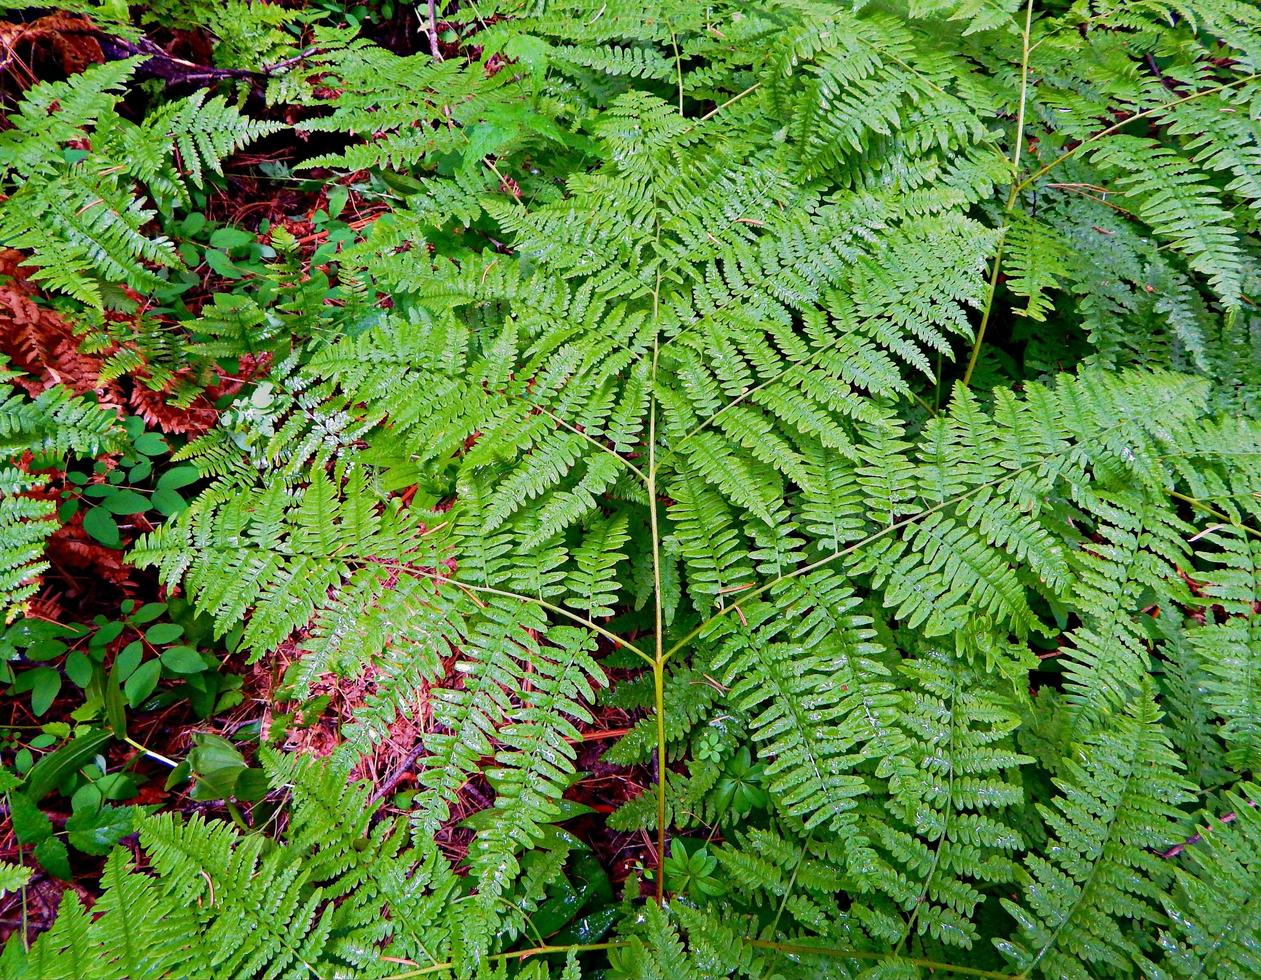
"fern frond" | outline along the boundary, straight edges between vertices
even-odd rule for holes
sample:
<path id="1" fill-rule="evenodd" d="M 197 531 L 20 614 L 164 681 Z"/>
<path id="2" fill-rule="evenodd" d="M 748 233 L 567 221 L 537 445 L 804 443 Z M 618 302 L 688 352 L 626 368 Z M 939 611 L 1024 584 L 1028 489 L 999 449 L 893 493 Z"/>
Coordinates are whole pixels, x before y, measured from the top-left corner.
<path id="1" fill-rule="evenodd" d="M 1121 171 L 1116 184 L 1134 204 L 1137 212 L 1157 234 L 1168 239 L 1177 248 L 1187 254 L 1190 266 L 1208 277 L 1221 301 L 1228 307 L 1238 306 L 1242 275 L 1237 238 L 1229 223 L 1229 212 L 1224 208 L 1202 173 L 1173 150 L 1146 138 L 1117 136 L 1103 142 L 1091 160 L 1111 172 Z"/>
<path id="2" fill-rule="evenodd" d="M 1142 964 L 1148 976 L 1188 978 L 1198 976 L 1242 978 L 1254 975 L 1261 967 L 1256 942 L 1261 929 L 1261 895 L 1257 894 L 1261 880 L 1256 867 L 1261 841 L 1261 820 L 1256 809 L 1258 786 L 1246 782 L 1226 797 L 1230 820 L 1210 818 L 1193 843 L 1183 849 L 1172 892 L 1164 901 L 1169 923 L 1161 932 L 1159 942 L 1162 956 L 1154 965 Z"/>
<path id="3" fill-rule="evenodd" d="M 1036 321 L 1044 321 L 1053 304 L 1046 293 L 1060 284 L 1069 271 L 1069 258 L 1066 245 L 1052 230 L 1020 214 L 1008 228 L 1004 242 L 1008 278 L 1006 285 L 1013 294 L 1026 298 L 1027 302 L 1022 314 Z"/>
<path id="4" fill-rule="evenodd" d="M 1053 807 L 1038 807 L 1055 839 L 1048 856 L 1030 855 L 1024 863 L 1029 875 L 1022 902 L 1002 901 L 1019 926 L 1019 936 L 994 942 L 1021 974 L 1088 979 L 1094 970 L 1127 970 L 1142 948 L 1141 928 L 1164 922 L 1161 907 L 1171 882 L 1172 870 L 1156 852 L 1170 846 L 1182 834 L 1183 816 L 1179 807 L 1192 798 L 1179 774 L 1181 766 L 1160 729 L 1159 714 L 1148 690 L 1140 693 L 1127 709 L 1086 744 L 1080 760 L 1068 760 Z"/>
<path id="5" fill-rule="evenodd" d="M 891 781 L 888 807 L 895 820 L 873 825 L 872 837 L 888 849 L 910 885 L 904 907 L 911 915 L 906 930 L 958 946 L 970 947 L 976 940 L 975 909 L 983 897 L 979 888 L 1016 879 L 1015 855 L 1024 848 L 1021 836 L 1007 822 L 1005 811 L 1023 802 L 1023 791 L 1013 776 L 1020 765 L 1035 761 L 1012 750 L 1008 736 L 1020 722 L 1003 696 L 978 684 L 979 678 L 957 657 L 932 652 L 902 667 L 916 681 L 901 720 L 913 744 L 906 768 Z"/>
<path id="6" fill-rule="evenodd" d="M 261 137 L 277 132 L 283 128 L 281 124 L 249 119 L 219 95 L 207 100 L 207 93 L 203 89 L 180 101 L 169 103 L 148 117 L 137 136 L 141 141 L 170 147 L 176 165 L 197 188 L 202 186 L 204 172 L 220 174 L 222 161 L 235 152 Z"/>

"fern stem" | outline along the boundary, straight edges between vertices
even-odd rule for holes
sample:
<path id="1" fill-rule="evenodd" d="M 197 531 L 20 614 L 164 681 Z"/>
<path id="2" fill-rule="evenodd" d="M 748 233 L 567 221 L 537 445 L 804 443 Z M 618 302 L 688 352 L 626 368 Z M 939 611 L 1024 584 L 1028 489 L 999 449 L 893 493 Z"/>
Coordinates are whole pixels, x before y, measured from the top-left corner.
<path id="1" fill-rule="evenodd" d="M 658 660 L 653 669 L 656 752 L 657 758 L 657 785 L 656 792 L 657 838 L 656 898 L 659 904 L 664 903 L 664 882 L 666 807 L 666 783 L 667 748 L 664 715 L 664 660 Z"/>
<path id="2" fill-rule="evenodd" d="M 898 531 L 942 510 L 955 505 L 975 494 L 1004 482 L 1037 467 L 1040 463 L 1032 463 L 985 483 L 978 485 L 956 496 L 887 526 L 860 540 L 831 554 L 786 573 L 747 593 L 730 605 L 724 607 L 687 633 L 667 650 L 664 657 L 666 661 L 717 621 L 740 607 L 786 581 L 797 578 L 824 567 L 894 532 Z"/>
<path id="3" fill-rule="evenodd" d="M 630 944 L 621 940 L 601 943 L 565 945 L 540 945 L 529 949 L 489 955 L 485 959 L 495 961 L 522 961 L 534 956 L 561 953 L 605 950 L 625 947 Z M 382 980 L 407 980 L 411 978 L 455 971 L 459 965 L 453 961 L 431 964 L 419 969 L 387 976 Z"/>
<path id="4" fill-rule="evenodd" d="M 837 958 L 850 958 L 879 961 L 896 960 L 930 970 L 938 970 L 961 975 L 985 978 L 992 980 L 1018 980 L 1013 975 L 997 971 L 961 966 L 919 957 L 903 957 L 891 952 L 887 953 L 840 948 L 818 947 L 800 944 L 781 943 L 768 940 L 749 940 L 749 945 L 758 948 L 769 949 L 784 953 L 803 955 L 816 955 Z"/>
<path id="5" fill-rule="evenodd" d="M 956 965 L 924 958 L 899 956 L 895 953 L 815 946 L 756 939 L 748 939 L 747 944 L 753 947 L 791 955 L 815 955 L 834 958 L 849 958 L 873 961 L 897 960 L 926 969 L 994 980 L 1017 980 L 1014 976 L 1003 972 Z M 624 948 L 630 944 L 624 940 L 592 944 L 554 945 L 540 945 L 529 949 L 490 955 L 486 959 L 496 961 L 522 961 L 535 956 L 575 952 L 584 952 Z M 383 980 L 401 980 L 455 971 L 459 965 L 452 961 L 447 961 L 388 976 Z"/>
<path id="6" fill-rule="evenodd" d="M 660 537 L 656 483 L 658 472 L 656 453 L 657 400 L 655 394 L 660 349 L 659 336 L 654 329 L 649 395 L 648 474 L 647 492 L 650 518 L 650 530 L 654 591 L 654 620 L 655 624 L 653 672 L 657 767 L 656 806 L 657 814 L 657 840 L 656 897 L 658 904 L 664 904 L 664 870 L 666 838 L 666 781 L 667 751 L 664 718 L 664 667 L 666 660 L 663 650 L 663 611 Z M 659 312 L 660 274 L 658 270 L 653 293 L 653 320 L 656 325 Z M 660 225 L 658 220 L 657 233 L 659 238 Z"/>
<path id="7" fill-rule="evenodd" d="M 1070 148 L 1029 176 L 1016 187 L 1017 192 L 1022 190 L 1059 165 L 1074 156 L 1084 148 L 1118 131 L 1131 123 L 1169 110 L 1179 105 L 1241 86 L 1261 78 L 1261 71 L 1209 89 L 1202 90 L 1180 98 L 1131 115 Z"/>
<path id="8" fill-rule="evenodd" d="M 531 402 L 527 402 L 567 430 L 580 436 L 597 448 L 615 458 L 632 472 L 643 482 L 647 485 L 647 477 L 641 469 L 611 448 L 605 445 L 574 425 L 561 418 L 542 406 Z"/>
<path id="9" fill-rule="evenodd" d="M 406 573 L 415 574 L 434 581 L 452 585 L 467 592 L 489 594 L 535 604 L 548 611 L 584 626 L 609 640 L 617 647 L 626 649 L 638 656 L 651 666 L 655 660 L 633 643 L 617 635 L 586 618 L 540 598 L 493 587 L 473 584 L 461 581 L 416 567 L 386 563 L 384 567 Z"/>
<path id="10" fill-rule="evenodd" d="M 999 233 L 985 300 L 985 304 L 966 368 L 962 381 L 963 388 L 969 387 L 992 313 L 1007 230 L 1008 226 L 1005 222 Z M 1004 216 L 1010 213 L 1010 199 L 1004 212 Z"/>
<path id="11" fill-rule="evenodd" d="M 684 117 L 684 88 L 681 64 L 681 57 L 677 42 L 677 35 L 671 32 L 671 45 L 673 50 L 676 72 L 678 96 L 678 110 L 680 117 Z"/>
<path id="12" fill-rule="evenodd" d="M 440 61 L 442 60 L 436 26 L 437 13 L 435 0 L 427 0 L 427 9 L 428 21 L 426 27 L 431 55 L 435 60 Z"/>
<path id="13" fill-rule="evenodd" d="M 731 105 L 739 101 L 758 90 L 761 86 L 762 82 L 756 82 L 753 84 L 700 117 L 696 122 L 705 122 L 712 118 Z"/>
<path id="14" fill-rule="evenodd" d="M 1261 531 L 1235 520 L 1225 513 L 1197 498 L 1175 491 L 1171 491 L 1170 496 L 1186 503 L 1198 510 L 1225 522 L 1230 526 L 1261 539 Z"/>
<path id="15" fill-rule="evenodd" d="M 1004 249 L 1005 239 L 1009 225 L 1008 219 L 1019 194 L 1019 169 L 1022 154 L 1028 90 L 1033 0 L 1028 0 L 1022 40 L 1021 83 L 1012 162 L 1012 181 L 1003 213 L 1003 223 L 998 238 L 982 316 L 962 381 L 964 388 L 969 387 L 992 313 Z"/>
<path id="16" fill-rule="evenodd" d="M 1025 23 L 1022 36 L 1021 87 L 1018 109 L 1015 147 L 1014 145 L 1012 166 L 1014 182 L 1019 179 L 1019 170 L 1022 152 L 1023 136 L 1027 104 L 1030 54 L 1030 41 L 1032 22 L 1033 0 L 1027 0 Z M 1014 199 L 1015 191 L 1010 196 Z"/>

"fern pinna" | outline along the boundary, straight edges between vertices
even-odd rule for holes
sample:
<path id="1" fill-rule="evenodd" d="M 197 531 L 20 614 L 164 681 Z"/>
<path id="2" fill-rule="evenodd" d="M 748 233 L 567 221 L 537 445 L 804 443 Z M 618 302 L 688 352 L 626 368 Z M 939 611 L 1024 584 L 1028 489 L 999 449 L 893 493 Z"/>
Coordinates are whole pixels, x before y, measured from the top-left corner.
<path id="1" fill-rule="evenodd" d="M 1255 976 L 1261 925 L 1254 776 L 1261 749 L 1260 315 L 1261 13 L 1235 0 L 1109 4 L 941 0 L 880 3 L 503 3 L 446 14 L 466 42 L 458 57 L 400 56 L 328 24 L 313 26 L 303 70 L 268 78 L 266 98 L 308 112 L 298 129 L 343 140 L 307 165 L 372 181 L 395 205 L 337 251 L 338 301 L 296 315 L 292 280 L 246 299 L 221 298 L 198 321 L 208 356 L 271 355 L 271 371 L 180 453 L 210 480 L 202 495 L 130 552 L 226 632 L 244 621 L 243 648 L 257 661 L 290 640 L 301 652 L 285 681 L 300 699 L 322 675 L 371 675 L 374 684 L 327 767 L 270 753 L 271 785 L 292 795 L 290 825 L 277 842 L 197 818 L 155 817 L 140 835 L 150 874 L 116 853 L 95 919 L 68 897 L 56 926 L 27 952 L 11 941 L 2 961 L 13 975 L 91 975 L 788 977 L 960 975 L 994 977 Z M 107 113 L 130 68 L 121 62 L 32 94 L 1 145 L 8 175 L 64 174 L 67 183 L 31 179 L 0 211 L 0 238 L 32 253 L 39 277 L 87 307 L 108 302 L 110 281 L 144 291 L 175 259 L 146 231 L 136 186 L 178 198 L 175 147 L 191 182 L 268 125 L 248 122 L 219 97 L 170 102 L 137 127 Z M 652 785 L 607 818 L 613 831 L 647 833 L 644 895 L 634 883 L 605 931 L 551 940 L 535 915 L 582 845 L 564 830 L 584 727 L 609 703 L 637 714 L 605 759 L 640 771 Z M 415 793 L 407 820 L 375 815 L 349 767 L 416 707 L 427 691 Z M 491 801 L 464 821 L 473 841 L 454 864 L 434 846 L 477 778 Z M 105 210 L 42 238 L 32 224 L 64 215 L 76 181 L 95 181 Z M 124 163 L 122 172 L 52 153 L 90 124 Z M 150 938 L 135 946 L 135 909 Z"/>

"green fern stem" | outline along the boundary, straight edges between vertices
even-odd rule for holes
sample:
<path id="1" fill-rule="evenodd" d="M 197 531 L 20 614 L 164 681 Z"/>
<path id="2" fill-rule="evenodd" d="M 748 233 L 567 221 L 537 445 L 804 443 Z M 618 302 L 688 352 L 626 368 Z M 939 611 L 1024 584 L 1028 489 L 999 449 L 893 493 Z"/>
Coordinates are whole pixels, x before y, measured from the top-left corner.
<path id="1" fill-rule="evenodd" d="M 800 944 L 782 943 L 766 940 L 751 939 L 748 944 L 757 948 L 774 950 L 783 953 L 802 955 L 816 955 L 842 959 L 849 958 L 876 961 L 894 961 L 906 963 L 929 970 L 953 973 L 959 975 L 986 978 L 990 980 L 1019 980 L 1016 976 L 1002 972 L 961 966 L 919 957 L 903 957 L 891 952 L 887 953 L 840 948 L 818 947 Z"/>
<path id="2" fill-rule="evenodd" d="M 570 952 L 584 952 L 606 950 L 626 947 L 630 944 L 623 940 L 591 944 L 555 945 L 542 945 L 523 950 L 490 955 L 486 959 L 497 962 L 508 961 L 522 962 L 531 957 L 552 954 L 566 954 Z M 410 978 L 453 972 L 461 965 L 451 961 L 433 964 L 413 970 L 387 976 L 382 980 L 410 980 Z"/>
<path id="3" fill-rule="evenodd" d="M 436 582 L 451 585 L 468 593 L 478 593 L 499 596 L 537 605 L 541 608 L 592 630 L 618 647 L 627 649 L 650 665 L 655 664 L 655 660 L 632 642 L 569 610 L 537 597 L 491 587 L 468 583 L 419 568 L 395 563 L 381 563 L 381 567 L 407 574 L 411 574 Z"/>
<path id="4" fill-rule="evenodd" d="M 986 483 L 974 487 L 967 491 L 888 526 L 838 551 L 786 573 L 747 593 L 730 605 L 724 607 L 691 630 L 665 652 L 663 663 L 668 662 L 671 657 L 724 616 L 740 608 L 744 603 L 757 598 L 784 582 L 797 578 L 824 567 L 894 532 L 901 530 L 951 506 L 956 505 L 974 494 L 1002 483 L 1037 467 L 1039 463 L 1031 463 Z"/>
<path id="5" fill-rule="evenodd" d="M 1198 510 L 1222 521 L 1229 526 L 1261 539 L 1261 531 L 1248 525 L 1236 521 L 1225 513 L 1197 498 L 1175 491 L 1171 491 L 1170 496 L 1186 503 Z"/>
<path id="6" fill-rule="evenodd" d="M 789 955 L 815 955 L 838 959 L 856 959 L 879 962 L 892 961 L 907 963 L 924 969 L 992 980 L 1019 980 L 1016 976 L 998 971 L 956 965 L 926 958 L 900 956 L 894 953 L 776 942 L 771 940 L 747 939 L 748 946 Z M 540 945 L 528 949 L 490 955 L 487 959 L 498 962 L 510 961 L 521 962 L 536 956 L 617 949 L 627 947 L 631 944 L 623 940 L 592 944 L 554 945 Z M 460 965 L 450 960 L 387 976 L 383 980 L 409 980 L 413 978 L 454 972 Z"/>
<path id="7" fill-rule="evenodd" d="M 1023 190 L 1050 171 L 1077 154 L 1083 149 L 1119 131 L 1133 122 L 1167 112 L 1174 107 L 1239 87 L 1261 78 L 1261 71 L 1208 89 L 1196 92 L 1180 98 L 1131 115 L 1070 148 L 1020 182 L 1015 189 L 1017 193 Z"/>
<path id="8" fill-rule="evenodd" d="M 551 412 L 546 408 L 533 402 L 526 402 L 530 405 L 565 429 L 577 435 L 601 451 L 611 456 L 626 467 L 631 472 L 635 474 L 642 482 L 647 483 L 647 477 L 634 463 L 579 428 Z"/>
<path id="9" fill-rule="evenodd" d="M 760 89 L 762 84 L 761 82 L 756 82 L 717 106 L 699 118 L 697 122 L 705 122 L 712 118 L 728 107 Z M 689 128 L 689 133 L 694 126 Z"/>
<path id="10" fill-rule="evenodd" d="M 654 594 L 654 621 L 655 625 L 653 670 L 657 768 L 656 802 L 657 816 L 657 842 L 656 897 L 658 904 L 664 904 L 664 864 L 666 857 L 666 780 L 667 750 L 664 711 L 664 667 L 667 659 L 663 652 L 663 632 L 664 624 L 661 567 L 661 542 L 658 516 L 656 442 L 657 404 L 655 392 L 660 350 L 659 338 L 654 332 L 650 387 L 648 461 L 646 489 L 649 508 Z M 653 320 L 658 319 L 661 278 L 658 270 L 653 293 Z M 659 238 L 660 226 L 658 222 L 657 232 Z"/>
<path id="11" fill-rule="evenodd" d="M 994 303 L 1006 236 L 1009 224 L 1005 221 L 999 233 L 985 300 L 984 308 L 967 366 L 962 379 L 962 384 L 965 388 L 969 386 L 985 336 Z M 1013 180 L 1013 191 L 1004 210 L 1004 217 L 1009 216 L 1015 195 L 1015 184 Z"/>
<path id="12" fill-rule="evenodd" d="M 964 388 L 969 386 L 979 355 L 992 312 L 1001 265 L 1005 240 L 1009 224 L 1008 220 L 1018 196 L 1020 184 L 1019 171 L 1022 150 L 1026 108 L 1027 104 L 1033 0 L 1028 0 L 1022 42 L 1021 82 L 1014 149 L 1012 163 L 1012 182 L 1003 212 L 1004 219 L 997 243 L 982 316 L 962 381 Z"/>

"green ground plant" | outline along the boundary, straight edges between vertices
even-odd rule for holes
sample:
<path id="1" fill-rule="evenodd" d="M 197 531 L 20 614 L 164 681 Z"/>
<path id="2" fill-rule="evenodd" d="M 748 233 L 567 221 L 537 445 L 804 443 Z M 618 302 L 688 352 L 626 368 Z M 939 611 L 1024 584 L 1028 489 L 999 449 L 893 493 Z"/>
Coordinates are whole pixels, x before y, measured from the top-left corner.
<path id="1" fill-rule="evenodd" d="M 301 704 L 321 676 L 372 676 L 372 689 L 325 763 L 263 747 L 260 764 L 283 818 L 252 823 L 129 811 L 139 845 L 111 852 L 93 910 L 68 891 L 55 926 L 28 947 L 15 935 L 0 958 L 0 976 L 907 978 L 1257 977 L 1261 968 L 1261 564 L 1261 8 L 1235 0 L 1015 0 L 483 2 L 447 11 L 434 51 L 401 55 L 359 33 L 373 13 L 242 4 L 230 30 L 196 4 L 155 2 L 144 16 L 210 25 L 222 91 L 154 99 L 138 122 L 118 110 L 146 67 L 139 56 L 29 89 L 0 138 L 0 244 L 24 250 L 52 302 L 102 340 L 121 329 L 101 312 L 152 295 L 180 330 L 173 364 L 228 365 L 265 356 L 267 367 L 223 403 L 218 425 L 163 458 L 199 477 L 128 558 L 156 575 L 253 662 L 297 644 L 284 687 Z M 31 596 L 49 504 L 14 493 L 41 479 L 19 454 L 91 455 L 129 433 L 89 397 L 15 392 L 1 406 L 0 582 L 10 609 Z M 272 180 L 327 182 L 327 243 L 309 268 L 287 230 L 206 226 L 195 195 L 235 150 L 256 139 L 300 139 L 314 151 Z M 646 833 L 653 846 L 619 902 L 571 829 L 582 729 L 608 704 L 637 718 L 604 761 L 645 773 L 652 786 L 606 818 L 611 830 Z M 347 773 L 418 701 L 428 692 L 416 787 L 400 813 Z M 473 779 L 490 787 L 456 859 L 436 844 Z M 204 262 L 220 292 L 196 312 L 181 308 L 181 268 Z M 30 802 L 30 775 L 1 785 Z M 350 193 L 372 220 L 349 221 Z M 85 4 L 107 26 L 119 11 Z"/>

